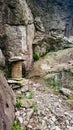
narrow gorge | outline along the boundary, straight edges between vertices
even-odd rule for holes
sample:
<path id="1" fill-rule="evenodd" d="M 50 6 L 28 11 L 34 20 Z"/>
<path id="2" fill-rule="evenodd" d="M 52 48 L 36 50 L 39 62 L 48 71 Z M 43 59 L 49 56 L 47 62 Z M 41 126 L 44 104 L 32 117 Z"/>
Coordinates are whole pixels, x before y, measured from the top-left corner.
<path id="1" fill-rule="evenodd" d="M 0 130 L 73 130 L 73 0 L 16 0 L 0 0 Z"/>

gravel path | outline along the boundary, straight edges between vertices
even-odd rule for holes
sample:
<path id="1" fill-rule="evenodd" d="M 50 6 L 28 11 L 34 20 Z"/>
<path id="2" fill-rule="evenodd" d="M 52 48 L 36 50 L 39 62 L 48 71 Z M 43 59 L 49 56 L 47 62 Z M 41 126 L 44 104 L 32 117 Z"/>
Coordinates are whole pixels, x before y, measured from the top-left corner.
<path id="1" fill-rule="evenodd" d="M 23 103 L 18 109 L 16 106 L 16 110 L 15 114 L 16 116 L 15 120 L 19 123 L 22 128 L 22 130 L 73 130 L 73 102 L 72 98 L 70 101 L 66 96 L 61 94 L 58 92 L 53 92 L 55 91 L 51 89 L 38 83 L 34 83 L 33 81 L 28 81 L 28 84 L 23 87 L 22 88 L 15 91 L 15 92 L 17 96 L 17 100 L 19 100 L 19 96 L 17 95 L 23 95 L 20 100 L 24 102 L 24 106 Z M 35 103 L 32 103 L 32 99 L 33 101 Z M 24 88 L 28 88 L 29 89 L 24 89 Z M 25 100 L 28 99 L 28 101 Z"/>

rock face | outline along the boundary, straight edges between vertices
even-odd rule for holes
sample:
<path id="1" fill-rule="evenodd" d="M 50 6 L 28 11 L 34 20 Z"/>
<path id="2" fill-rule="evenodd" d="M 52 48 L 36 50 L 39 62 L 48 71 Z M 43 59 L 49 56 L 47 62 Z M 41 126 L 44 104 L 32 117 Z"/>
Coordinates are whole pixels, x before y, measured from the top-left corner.
<path id="1" fill-rule="evenodd" d="M 15 98 L 14 94 L 12 90 L 8 85 L 6 79 L 2 76 L 0 74 L 0 130 L 12 130 L 12 127 L 14 119 L 14 112 Z"/>
<path id="2" fill-rule="evenodd" d="M 37 16 L 41 17 L 42 20 L 47 33 L 54 34 L 52 35 L 57 35 L 64 36 L 64 35 L 68 37 L 73 35 L 73 15 L 72 17 L 73 9 L 73 1 L 71 0 L 67 0 L 69 1 L 63 0 L 64 1 L 60 0 L 34 0 L 30 1 L 32 0 L 27 0 L 29 6 L 31 7 L 34 17 L 38 17 Z"/>
<path id="3" fill-rule="evenodd" d="M 30 67 L 33 59 L 33 57 L 32 42 L 34 45 L 33 44 L 34 53 L 39 53 L 40 56 L 44 55 L 44 54 L 50 50 L 54 50 L 56 51 L 60 49 L 68 48 L 69 47 L 73 47 L 73 15 L 72 17 L 73 11 L 73 1 L 71 0 L 65 1 L 67 0 L 62 1 L 62 0 L 21 0 L 5 0 L 7 1 L 1 0 L 0 3 L 0 44 L 0 48 L 2 49 L 4 56 L 5 54 L 6 60 L 8 60 L 14 56 L 21 56 L 26 59 L 25 60 L 23 66 L 24 69 L 25 67 L 25 70 L 29 70 Z M 55 44 L 54 46 L 55 41 L 54 38 L 56 38 L 57 37 L 63 39 L 60 41 L 56 41 L 56 43 L 59 42 L 59 44 Z M 53 39 L 50 39 L 50 36 L 54 37 L 53 38 Z M 72 45 L 69 45 L 71 41 Z M 53 45 L 51 41 L 53 40 Z M 35 33 L 35 38 L 34 35 L 34 31 Z M 69 42 L 65 42 L 66 41 L 64 40 L 68 41 Z M 64 47 L 64 42 L 65 44 L 65 46 Z M 32 14 L 31 12 L 32 10 Z"/>
<path id="4" fill-rule="evenodd" d="M 73 47 L 73 43 L 71 40 L 70 42 L 68 38 L 63 38 L 51 36 L 49 36 L 46 34 L 42 34 L 41 32 L 37 32 L 34 39 L 33 44 L 33 53 L 35 54 L 39 54 L 37 55 L 42 56 L 47 53 L 51 51 L 56 51 L 65 49 L 70 48 L 72 48 Z"/>
<path id="5" fill-rule="evenodd" d="M 41 17 L 36 17 L 35 20 L 35 26 L 36 30 L 41 32 L 45 32 L 45 29 L 40 18 Z"/>
<path id="6" fill-rule="evenodd" d="M 4 67 L 5 65 L 5 58 L 3 54 L 1 48 L 0 51 L 0 67 Z"/>
<path id="7" fill-rule="evenodd" d="M 4 2 L 3 0 L 1 3 L 1 8 L 0 15 L 1 13 L 0 22 L 0 49 L 1 47 L 5 55 L 7 60 L 9 60 L 11 57 L 16 56 L 21 56 L 27 60 L 24 62 L 25 66 L 26 71 L 27 70 L 30 68 L 32 61 L 32 44 L 34 36 L 34 30 L 33 17 L 31 12 L 25 0 L 15 0 L 17 1 L 13 0 L 11 1 L 8 0 Z"/>
<path id="8" fill-rule="evenodd" d="M 71 44 L 73 40 L 73 15 L 72 17 L 73 11 L 73 1 L 71 0 L 65 1 L 67 0 L 61 1 L 63 0 L 34 0 L 30 1 L 32 0 L 27 0 L 27 2 L 31 9 L 35 20 L 35 29 L 36 31 L 34 40 L 33 45 L 34 54 L 36 53 L 40 56 L 44 55 L 45 54 L 50 50 L 55 51 L 66 48 L 73 47 L 73 44 Z M 58 40 L 57 38 L 62 38 Z"/>
<path id="9" fill-rule="evenodd" d="M 68 38 L 68 40 L 73 40 L 73 19 L 72 15 L 73 11 L 72 7 L 73 3 L 72 0 L 67 0 L 69 1 L 63 0 L 65 1 L 57 0 L 52 1 L 48 0 L 49 1 L 45 0 L 27 0 L 27 3 L 26 0 L 10 0 L 12 1 L 6 0 L 4 3 L 4 0 L 1 0 L 0 5 L 1 5 L 0 12 L 0 47 L 5 55 L 7 60 L 14 56 L 21 56 L 25 58 L 26 60 L 25 62 L 24 60 L 25 69 L 28 70 L 29 70 L 30 67 L 32 62 L 33 53 L 32 49 L 32 45 L 34 37 L 34 24 L 35 26 L 35 31 L 36 29 L 35 37 L 39 37 L 42 39 L 44 33 L 47 33 L 47 35 L 58 36 L 62 38 L 64 37 L 64 36 Z M 35 46 L 39 51 L 42 51 L 38 53 L 41 53 L 40 56 L 46 53 L 47 51 L 47 46 L 49 49 L 49 42 L 48 45 L 46 41 L 47 39 L 48 41 L 48 37 L 45 41 L 45 39 L 43 39 L 44 41 L 45 42 L 41 41 L 39 48 L 37 45 L 37 47 Z M 58 49 L 62 48 L 62 47 L 61 43 L 60 46 Z M 38 32 L 42 33 L 40 35 L 40 37 Z M 35 54 L 36 52 L 36 48 L 35 50 L 34 48 Z M 29 4 L 31 11 L 28 6 Z M 33 21 L 33 17 L 34 16 L 34 19 Z M 34 15 L 32 17 L 32 14 Z M 39 44 L 40 40 L 38 43 Z M 32 13 L 31 12 L 32 9 Z M 27 4 L 28 2 L 28 5 Z M 51 50 L 51 47 L 50 48 Z M 41 50 L 40 49 L 41 47 Z"/>
<path id="10" fill-rule="evenodd" d="M 69 48 L 69 49 L 60 50 L 56 52 L 51 52 L 46 54 L 48 55 L 46 55 L 38 61 L 33 64 L 33 70 L 32 68 L 30 75 L 29 73 L 29 77 L 35 79 L 36 77 L 37 81 L 41 79 L 43 77 L 44 80 L 46 80 L 47 86 L 50 87 L 54 86 L 59 87 L 61 87 L 73 89 L 73 48 Z"/>

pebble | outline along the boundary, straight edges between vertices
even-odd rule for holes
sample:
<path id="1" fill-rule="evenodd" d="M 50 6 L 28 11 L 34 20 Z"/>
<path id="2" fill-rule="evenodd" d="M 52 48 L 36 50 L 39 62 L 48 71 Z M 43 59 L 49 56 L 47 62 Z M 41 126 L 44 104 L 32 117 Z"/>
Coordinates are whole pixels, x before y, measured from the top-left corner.
<path id="1" fill-rule="evenodd" d="M 58 121 L 57 120 L 53 115 L 52 120 L 54 122 Z"/>
<path id="2" fill-rule="evenodd" d="M 18 120 L 19 124 L 22 124 L 23 122 L 23 118 L 21 117 L 17 117 L 17 122 Z"/>
<path id="3" fill-rule="evenodd" d="M 29 109 L 27 113 L 27 117 L 29 120 L 32 116 L 34 112 L 34 110 L 33 109 Z"/>
<path id="4" fill-rule="evenodd" d="M 51 125 L 55 124 L 54 123 L 50 118 L 49 123 Z"/>
<path id="5" fill-rule="evenodd" d="M 59 100 L 60 104 L 62 101 L 60 98 Z"/>
<path id="6" fill-rule="evenodd" d="M 22 113 L 24 114 L 21 116 L 25 117 L 26 115 L 26 113 Z"/>
<path id="7" fill-rule="evenodd" d="M 59 102 L 55 102 L 54 105 L 55 107 L 60 108 L 61 107 Z"/>
<path id="8" fill-rule="evenodd" d="M 28 86 L 24 86 L 21 88 L 21 92 L 24 93 L 28 91 L 29 90 Z"/>
<path id="9" fill-rule="evenodd" d="M 15 116 L 19 116 L 20 114 L 20 112 L 18 110 L 16 113 L 15 111 Z"/>
<path id="10" fill-rule="evenodd" d="M 73 120 L 70 121 L 71 125 L 73 125 Z"/>
<path id="11" fill-rule="evenodd" d="M 69 116 L 69 113 L 65 112 L 64 114 L 65 116 Z"/>
<path id="12" fill-rule="evenodd" d="M 55 126 L 55 130 L 62 130 L 57 126 Z"/>
<path id="13" fill-rule="evenodd" d="M 25 127 L 26 126 L 27 126 L 29 122 L 25 120 L 23 123 Z"/>
<path id="14" fill-rule="evenodd" d="M 27 125 L 29 126 L 27 127 L 32 129 L 32 126 L 31 125 Z"/>
<path id="15" fill-rule="evenodd" d="M 49 96 L 53 97 L 55 95 L 52 94 Z"/>
<path id="16" fill-rule="evenodd" d="M 47 129 L 47 125 L 45 120 L 42 120 L 42 123 L 41 130 L 46 130 Z"/>
<path id="17" fill-rule="evenodd" d="M 66 120 L 66 125 L 69 125 L 69 122 L 70 121 Z"/>

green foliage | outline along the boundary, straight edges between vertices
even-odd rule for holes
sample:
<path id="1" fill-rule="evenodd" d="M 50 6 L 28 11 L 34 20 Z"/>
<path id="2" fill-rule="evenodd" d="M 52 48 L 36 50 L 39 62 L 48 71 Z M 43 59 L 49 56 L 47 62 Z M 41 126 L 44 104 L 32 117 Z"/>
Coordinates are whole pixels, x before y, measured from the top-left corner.
<path id="1" fill-rule="evenodd" d="M 34 111 L 37 112 L 38 110 L 38 106 L 39 105 L 35 104 L 33 106 Z"/>
<path id="2" fill-rule="evenodd" d="M 52 89 L 53 87 L 54 91 L 59 91 L 60 87 L 58 86 L 53 86 Z"/>
<path id="3" fill-rule="evenodd" d="M 38 61 L 40 57 L 39 56 L 39 55 L 35 53 L 33 56 L 34 61 Z"/>
<path id="4" fill-rule="evenodd" d="M 68 95 L 67 100 L 73 100 L 73 96 L 69 96 Z"/>
<path id="5" fill-rule="evenodd" d="M 24 96 L 21 92 L 18 96 L 19 99 L 22 99 Z"/>
<path id="6" fill-rule="evenodd" d="M 27 99 L 32 99 L 34 97 L 34 93 L 30 92 L 32 93 L 30 93 L 27 95 Z"/>
<path id="7" fill-rule="evenodd" d="M 55 82 L 52 80 L 46 80 L 45 83 L 46 81 L 46 86 L 54 90 L 55 91 L 59 91 L 60 87 L 58 84 L 57 79 Z"/>
<path id="8" fill-rule="evenodd" d="M 19 108 L 23 105 L 22 104 L 21 100 L 18 100 L 16 104 L 16 107 Z"/>
<path id="9" fill-rule="evenodd" d="M 12 130 L 23 130 L 16 121 L 13 125 L 13 126 Z"/>
<path id="10" fill-rule="evenodd" d="M 73 84 L 71 87 L 72 91 L 73 89 Z"/>

